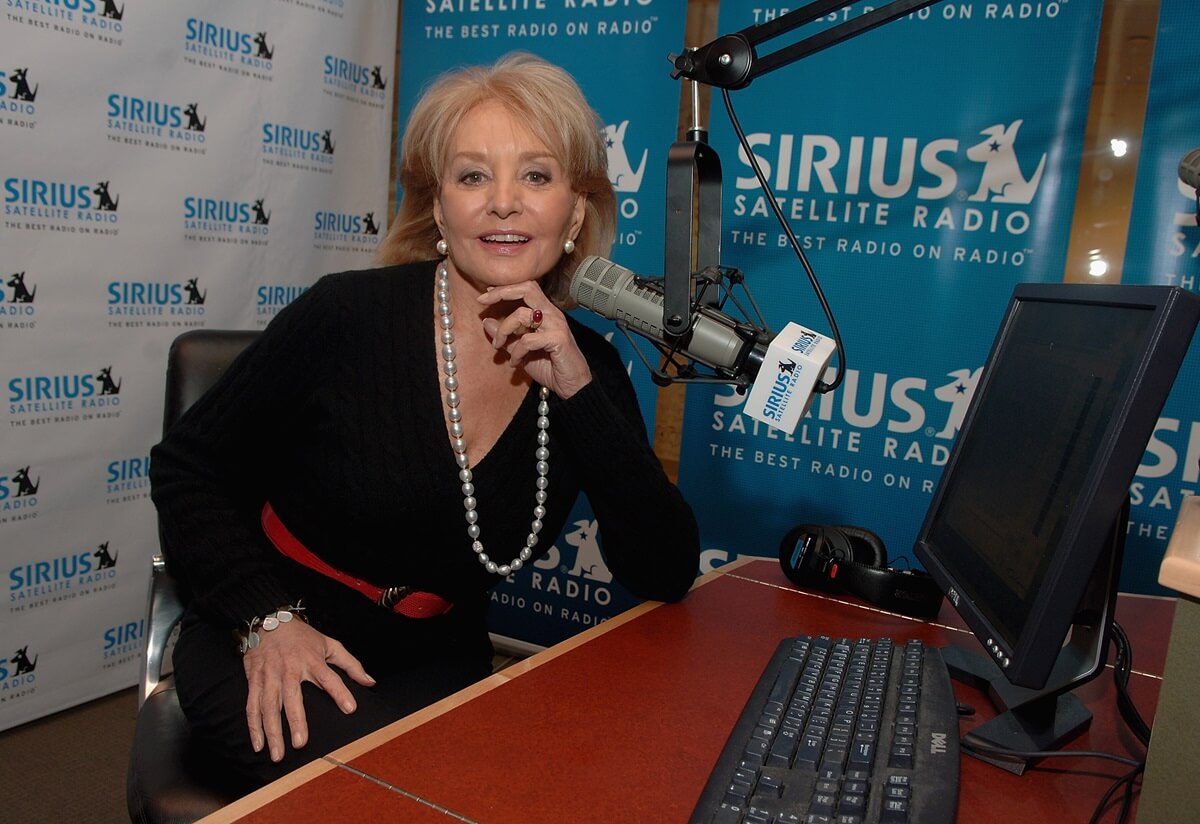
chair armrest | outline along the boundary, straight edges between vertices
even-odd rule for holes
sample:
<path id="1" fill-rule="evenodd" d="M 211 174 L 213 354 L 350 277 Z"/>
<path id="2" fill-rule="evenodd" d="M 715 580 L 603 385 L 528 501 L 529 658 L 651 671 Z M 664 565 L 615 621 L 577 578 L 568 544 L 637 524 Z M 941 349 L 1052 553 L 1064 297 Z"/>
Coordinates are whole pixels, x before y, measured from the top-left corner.
<path id="1" fill-rule="evenodd" d="M 152 568 L 148 598 L 146 641 L 138 699 L 139 708 L 155 690 L 163 677 L 163 667 L 167 657 L 168 646 L 173 633 L 182 616 L 183 607 L 175 581 L 168 571 L 162 553 L 156 553 L 152 558 Z"/>

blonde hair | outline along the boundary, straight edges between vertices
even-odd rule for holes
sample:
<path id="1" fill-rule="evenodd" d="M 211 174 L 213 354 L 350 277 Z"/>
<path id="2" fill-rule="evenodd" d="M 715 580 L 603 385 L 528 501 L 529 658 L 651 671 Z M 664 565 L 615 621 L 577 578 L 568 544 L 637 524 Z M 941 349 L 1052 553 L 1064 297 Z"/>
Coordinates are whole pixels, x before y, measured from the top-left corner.
<path id="1" fill-rule="evenodd" d="M 587 196 L 584 219 L 572 253 L 565 254 L 540 283 L 548 296 L 563 306 L 569 305 L 568 283 L 578 265 L 587 255 L 608 255 L 616 227 L 616 196 L 608 177 L 602 122 L 586 100 L 576 81 L 564 70 L 529 53 L 513 52 L 489 66 L 474 66 L 454 70 L 438 77 L 413 107 L 402 142 L 399 175 L 403 191 L 395 219 L 379 249 L 377 260 L 386 265 L 433 259 L 440 234 L 432 212 L 459 123 L 477 104 L 496 102 L 542 140 L 561 163 L 574 191 Z"/>

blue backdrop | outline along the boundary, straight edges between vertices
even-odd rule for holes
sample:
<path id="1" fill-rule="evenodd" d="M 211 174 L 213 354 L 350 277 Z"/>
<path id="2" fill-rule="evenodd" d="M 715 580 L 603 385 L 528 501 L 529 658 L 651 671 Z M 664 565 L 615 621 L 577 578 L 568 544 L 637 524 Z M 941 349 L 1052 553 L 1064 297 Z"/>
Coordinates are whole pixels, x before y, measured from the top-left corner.
<path id="1" fill-rule="evenodd" d="M 1176 285 L 1196 292 L 1200 271 L 1200 229 L 1197 225 L 1196 191 L 1179 181 L 1178 166 L 1183 155 L 1200 144 L 1200 80 L 1195 33 L 1200 27 L 1200 6 L 1192 0 L 1162 0 L 1156 44 L 1122 282 Z M 1157 573 L 1183 496 L 1197 492 L 1200 471 L 1200 345 L 1195 338 L 1131 489 L 1131 521 L 1124 562 L 1123 588 L 1136 591 L 1174 594 L 1157 584 Z"/>
<path id="2" fill-rule="evenodd" d="M 771 429 L 741 413 L 742 398 L 727 388 L 688 388 L 679 483 L 700 514 L 706 565 L 718 565 L 741 554 L 774 556 L 783 534 L 800 523 L 850 524 L 873 530 L 884 539 L 891 557 L 911 556 L 911 547 L 1015 282 L 1062 281 L 1099 26 L 1101 0 L 1074 0 L 1070 3 L 1038 4 L 1038 15 L 1011 13 L 1020 4 L 944 2 L 759 78 L 730 96 L 749 141 L 828 297 L 846 345 L 845 380 L 835 392 L 821 396 L 793 434 Z M 792 320 L 822 331 L 831 331 L 715 96 L 711 139 L 725 166 L 723 263 L 740 268 L 773 330 Z M 722 34 L 764 21 L 767 15 L 744 4 L 723 3 L 718 28 Z M 761 55 L 841 21 L 827 18 L 759 49 Z"/>

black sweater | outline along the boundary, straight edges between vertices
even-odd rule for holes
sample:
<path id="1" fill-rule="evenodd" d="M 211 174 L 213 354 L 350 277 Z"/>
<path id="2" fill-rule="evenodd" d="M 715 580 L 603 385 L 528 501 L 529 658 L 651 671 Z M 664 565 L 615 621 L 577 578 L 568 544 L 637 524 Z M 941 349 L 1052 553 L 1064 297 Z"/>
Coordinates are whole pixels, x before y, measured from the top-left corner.
<path id="1" fill-rule="evenodd" d="M 469 546 L 458 468 L 445 431 L 439 354 L 434 350 L 433 307 L 434 262 L 327 275 L 282 311 L 203 399 L 197 402 L 152 450 L 151 478 L 169 566 L 188 592 L 197 616 L 228 628 L 303 598 L 316 625 L 353 648 L 355 637 L 416 649 L 425 641 L 442 644 L 460 633 L 483 634 L 488 591 L 501 579 L 486 572 Z M 640 598 L 675 601 L 687 592 L 697 572 L 699 545 L 695 517 L 651 450 L 631 382 L 614 346 L 570 317 L 572 332 L 591 367 L 594 382 L 568 400 L 551 399 L 549 500 L 537 557 L 557 538 L 580 490 L 587 495 L 600 527 L 602 552 L 616 580 Z M 504 564 L 522 548 L 533 517 L 537 389 L 532 389 L 494 447 L 473 470 L 482 543 L 490 557 Z M 258 515 L 268 499 L 291 532 L 322 559 L 345 572 L 380 586 L 408 585 L 437 593 L 456 603 L 450 618 L 379 622 L 383 610 L 352 590 L 280 556 L 262 533 Z"/>

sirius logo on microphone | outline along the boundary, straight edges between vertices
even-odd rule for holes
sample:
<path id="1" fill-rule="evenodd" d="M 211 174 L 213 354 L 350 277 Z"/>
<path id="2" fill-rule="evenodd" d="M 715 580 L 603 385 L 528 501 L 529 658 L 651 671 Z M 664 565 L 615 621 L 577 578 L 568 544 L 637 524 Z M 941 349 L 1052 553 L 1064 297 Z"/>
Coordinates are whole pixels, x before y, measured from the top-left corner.
<path id="1" fill-rule="evenodd" d="M 376 108 L 383 108 L 387 95 L 388 81 L 380 64 L 366 65 L 345 58 L 326 54 L 322 62 L 323 73 L 322 77 L 323 89 L 327 94 L 361 103 Z"/>
<path id="2" fill-rule="evenodd" d="M 251 31 L 234 28 L 195 17 L 189 17 L 184 24 L 183 58 L 186 63 L 206 69 L 219 71 L 223 73 L 269 81 L 273 79 L 273 61 L 276 51 L 276 43 L 268 31 Z"/>

